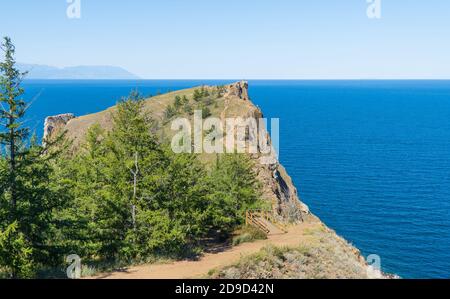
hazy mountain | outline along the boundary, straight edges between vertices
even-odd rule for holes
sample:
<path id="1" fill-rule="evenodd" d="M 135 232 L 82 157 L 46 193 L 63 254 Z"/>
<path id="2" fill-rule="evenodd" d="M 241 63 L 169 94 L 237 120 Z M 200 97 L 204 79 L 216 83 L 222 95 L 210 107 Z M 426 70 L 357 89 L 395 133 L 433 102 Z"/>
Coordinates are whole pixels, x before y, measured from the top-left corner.
<path id="1" fill-rule="evenodd" d="M 60 68 L 44 65 L 22 64 L 18 64 L 19 69 L 22 71 L 28 71 L 27 79 L 139 79 L 139 77 L 120 67 L 110 66 L 79 66 Z"/>

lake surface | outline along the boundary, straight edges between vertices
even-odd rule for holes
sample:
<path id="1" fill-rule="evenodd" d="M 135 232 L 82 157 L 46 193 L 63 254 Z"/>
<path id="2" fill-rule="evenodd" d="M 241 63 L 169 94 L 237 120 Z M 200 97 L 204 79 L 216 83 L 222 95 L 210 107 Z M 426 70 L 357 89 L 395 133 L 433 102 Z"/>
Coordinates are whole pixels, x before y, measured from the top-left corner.
<path id="1" fill-rule="evenodd" d="M 250 81 L 250 97 L 263 110 L 265 117 L 280 118 L 280 160 L 294 180 L 303 201 L 328 225 L 360 249 L 364 255 L 375 254 L 380 255 L 383 270 L 408 278 L 450 278 L 450 81 Z M 234 81 L 191 80 L 187 81 L 152 80 L 128 81 L 48 81 L 34 80 L 25 82 L 27 100 L 34 100 L 25 121 L 40 137 L 45 116 L 69 112 L 79 115 L 100 111 L 115 104 L 120 98 L 136 88 L 146 95 L 186 88 L 202 84 L 221 84 Z"/>

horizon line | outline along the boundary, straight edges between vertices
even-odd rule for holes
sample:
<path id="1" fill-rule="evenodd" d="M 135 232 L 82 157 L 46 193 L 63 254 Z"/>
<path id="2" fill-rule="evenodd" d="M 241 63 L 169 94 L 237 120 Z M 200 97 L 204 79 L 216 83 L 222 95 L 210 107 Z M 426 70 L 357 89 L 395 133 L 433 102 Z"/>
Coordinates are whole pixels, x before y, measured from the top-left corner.
<path id="1" fill-rule="evenodd" d="M 147 78 L 125 79 L 117 78 L 119 79 L 109 78 L 26 78 L 25 76 L 24 81 L 40 80 L 57 81 L 93 81 L 97 80 L 110 81 L 151 81 L 149 80 L 158 81 L 164 80 L 169 81 L 198 81 L 202 80 L 211 81 L 262 81 L 266 80 L 277 81 L 449 81 L 450 78 L 322 78 L 255 78 L 247 78 L 243 79 L 229 78 Z"/>

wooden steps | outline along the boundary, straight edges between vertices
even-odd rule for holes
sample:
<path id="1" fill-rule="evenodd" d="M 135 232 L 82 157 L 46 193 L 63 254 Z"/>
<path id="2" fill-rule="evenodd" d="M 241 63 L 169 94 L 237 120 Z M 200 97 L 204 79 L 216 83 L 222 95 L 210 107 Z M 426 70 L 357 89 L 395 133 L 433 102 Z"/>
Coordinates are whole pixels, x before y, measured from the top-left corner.
<path id="1" fill-rule="evenodd" d="M 276 220 L 271 211 L 265 210 L 247 210 L 246 213 L 246 225 L 250 225 L 253 226 L 267 234 L 274 234 L 287 233 L 287 229 L 285 225 Z"/>

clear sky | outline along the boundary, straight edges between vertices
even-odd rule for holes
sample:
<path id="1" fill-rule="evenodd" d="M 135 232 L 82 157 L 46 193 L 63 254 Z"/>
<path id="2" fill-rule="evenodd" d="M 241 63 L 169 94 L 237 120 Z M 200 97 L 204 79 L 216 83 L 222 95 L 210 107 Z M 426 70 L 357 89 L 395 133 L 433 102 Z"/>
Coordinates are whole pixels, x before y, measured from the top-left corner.
<path id="1" fill-rule="evenodd" d="M 381 19 L 368 19 L 366 12 L 368 5 L 366 0 L 126 0 L 81 0 L 81 19 L 69 19 L 66 14 L 67 0 L 0 0 L 0 35 L 11 36 L 17 47 L 17 60 L 21 62 L 62 66 L 87 65 L 109 65 L 120 66 L 144 78 L 261 79 L 348 79 L 425 78 L 429 79 L 450 78 L 450 0 L 381 0 Z"/>

